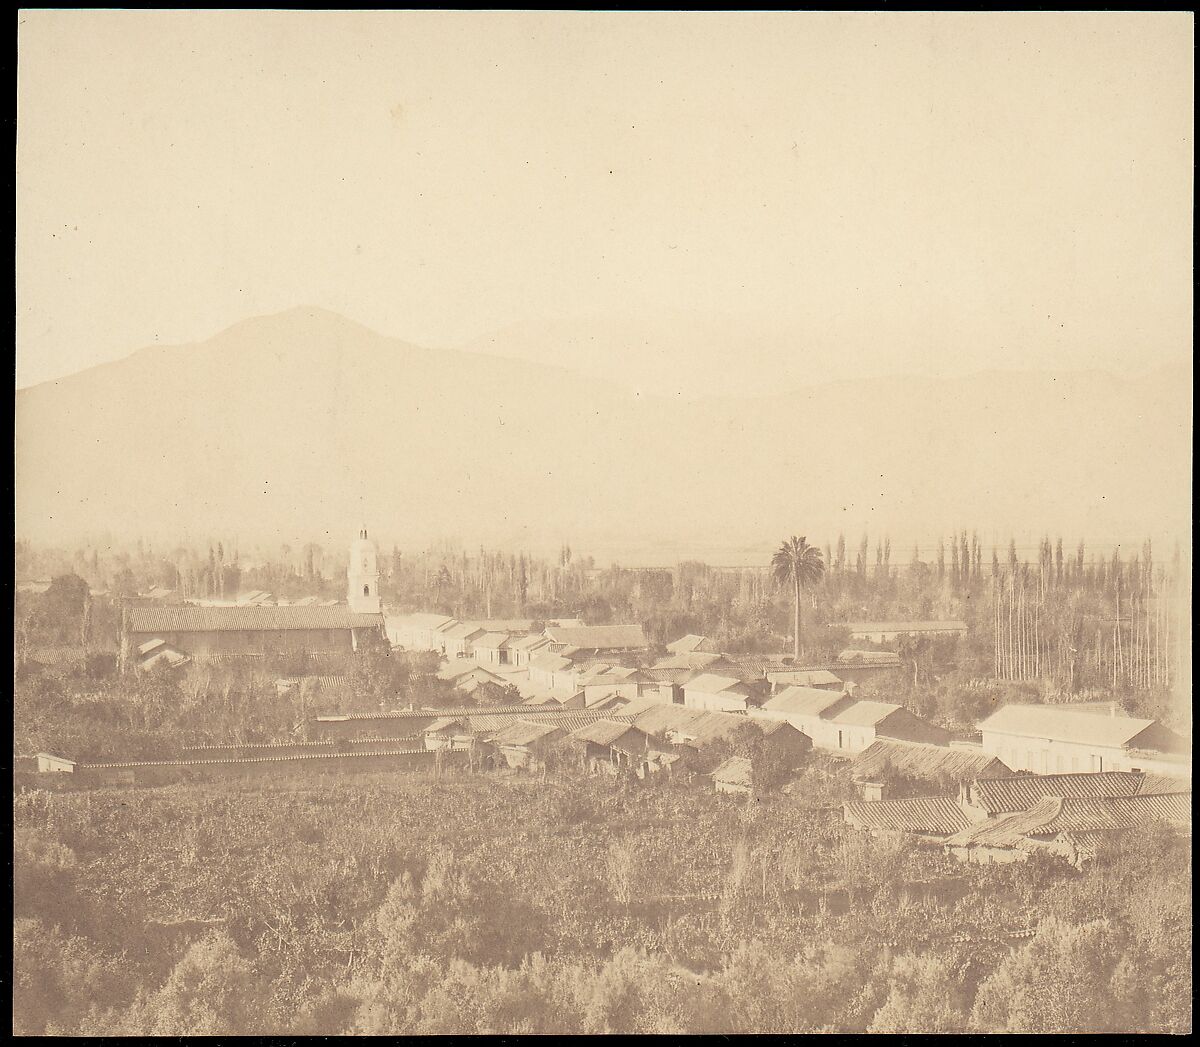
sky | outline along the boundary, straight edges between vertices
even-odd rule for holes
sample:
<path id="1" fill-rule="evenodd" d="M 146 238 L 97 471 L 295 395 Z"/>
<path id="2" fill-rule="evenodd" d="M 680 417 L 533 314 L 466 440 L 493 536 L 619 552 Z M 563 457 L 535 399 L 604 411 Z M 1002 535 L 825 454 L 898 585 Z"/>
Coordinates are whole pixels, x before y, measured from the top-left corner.
<path id="1" fill-rule="evenodd" d="M 570 341 L 564 328 L 677 330 L 650 345 L 659 375 L 690 369 L 714 388 L 749 391 L 748 372 L 789 385 L 912 372 L 946 375 L 992 368 L 1137 371 L 1191 357 L 1193 23 L 1191 14 L 647 14 L 22 11 L 18 19 L 17 386 L 51 380 L 152 345 L 199 341 L 247 317 L 316 304 L 392 336 L 433 347 L 476 346 L 592 370 L 626 366 L 617 349 L 637 336 Z M 759 348 L 746 357 L 733 330 Z"/>

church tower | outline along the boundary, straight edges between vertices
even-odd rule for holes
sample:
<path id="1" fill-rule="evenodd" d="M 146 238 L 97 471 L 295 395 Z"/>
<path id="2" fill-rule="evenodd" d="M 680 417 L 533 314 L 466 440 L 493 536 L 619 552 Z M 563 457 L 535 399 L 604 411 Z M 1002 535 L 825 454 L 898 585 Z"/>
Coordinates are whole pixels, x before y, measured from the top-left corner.
<path id="1" fill-rule="evenodd" d="M 350 610 L 357 613 L 381 613 L 382 607 L 379 589 L 379 582 L 376 545 L 368 538 L 367 531 L 364 527 L 359 533 L 358 539 L 351 544 L 348 571 L 348 602 Z"/>

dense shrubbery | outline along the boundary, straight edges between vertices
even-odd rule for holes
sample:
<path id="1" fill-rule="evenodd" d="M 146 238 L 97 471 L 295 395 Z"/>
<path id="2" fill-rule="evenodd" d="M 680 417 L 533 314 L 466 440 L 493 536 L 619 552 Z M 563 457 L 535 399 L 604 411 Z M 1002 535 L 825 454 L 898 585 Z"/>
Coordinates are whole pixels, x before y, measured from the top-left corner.
<path id="1" fill-rule="evenodd" d="M 61 793 L 25 792 L 15 796 L 15 1030 L 25 1033 L 103 1034 L 272 1033 L 983 1031 L 1185 1031 L 1190 1025 L 1190 885 L 1186 844 L 1168 833 L 1149 833 L 1110 847 L 1083 873 L 1055 860 L 1005 867 L 962 867 L 935 850 L 848 833 L 835 815 L 794 800 L 744 804 L 661 781 L 650 787 L 603 779 L 538 784 L 494 777 L 425 779 L 381 775 L 249 786 L 233 784 Z M 1003 936 L 1031 928 L 1038 932 L 1028 941 Z"/>

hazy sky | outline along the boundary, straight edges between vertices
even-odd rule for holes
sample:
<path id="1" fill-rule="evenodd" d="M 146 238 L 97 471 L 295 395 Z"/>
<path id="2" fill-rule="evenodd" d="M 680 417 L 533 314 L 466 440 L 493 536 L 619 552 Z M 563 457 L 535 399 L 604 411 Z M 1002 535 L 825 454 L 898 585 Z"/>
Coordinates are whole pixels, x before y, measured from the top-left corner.
<path id="1" fill-rule="evenodd" d="M 1149 366 L 1190 354 L 1193 25 L 1191 14 L 848 15 L 58 12 L 20 13 L 18 161 L 18 386 L 61 376 L 153 343 L 200 340 L 243 318 L 305 303 L 328 307 L 385 333 L 428 345 L 462 345 L 507 328 L 600 317 L 658 324 L 671 317 L 775 331 L 779 353 L 813 381 L 901 371 Z M 702 357 L 716 382 L 744 367 L 737 352 Z M 691 365 L 686 338 L 666 346 L 664 365 Z"/>

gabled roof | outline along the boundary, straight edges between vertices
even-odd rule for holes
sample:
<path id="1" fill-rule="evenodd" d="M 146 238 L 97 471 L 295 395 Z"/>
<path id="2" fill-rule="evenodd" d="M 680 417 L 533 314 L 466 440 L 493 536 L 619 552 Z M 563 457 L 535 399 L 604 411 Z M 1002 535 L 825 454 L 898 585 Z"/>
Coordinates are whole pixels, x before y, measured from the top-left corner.
<path id="1" fill-rule="evenodd" d="M 789 686 L 763 703 L 762 709 L 784 714 L 821 717 L 835 706 L 848 701 L 845 695 L 838 692 L 802 686 Z"/>
<path id="2" fill-rule="evenodd" d="M 509 645 L 509 649 L 531 650 L 547 646 L 551 643 L 543 634 L 530 634 L 528 635 L 511 639 Z"/>
<path id="3" fill-rule="evenodd" d="M 1054 705 L 1010 704 L 999 709 L 978 724 L 980 730 L 1033 738 L 1066 741 L 1117 748 L 1130 745 L 1138 736 L 1157 723 L 1153 720 L 1103 714 L 1093 715 L 1081 712 L 1066 712 Z"/>
<path id="4" fill-rule="evenodd" d="M 754 722 L 744 716 L 718 712 L 704 712 L 700 719 L 669 728 L 671 740 L 693 747 L 698 748 L 729 737 L 745 724 Z"/>
<path id="5" fill-rule="evenodd" d="M 493 632 L 491 633 L 486 633 L 472 641 L 474 649 L 487 649 L 498 650 L 507 649 L 510 639 L 506 633 Z"/>
<path id="6" fill-rule="evenodd" d="M 999 777 L 1012 772 L 998 758 L 978 750 L 961 749 L 944 746 L 879 739 L 853 758 L 851 766 L 853 776 L 860 780 L 876 780 L 888 769 L 907 777 L 921 779 L 944 779 L 959 782 L 972 780 L 982 776 Z"/>
<path id="7" fill-rule="evenodd" d="M 562 727 L 553 723 L 520 720 L 500 730 L 491 739 L 495 744 L 513 746 L 526 746 L 545 739 L 562 732 Z"/>
<path id="8" fill-rule="evenodd" d="M 342 630 L 380 627 L 384 620 L 381 614 L 356 613 L 343 606 L 328 607 L 316 606 L 186 606 L 130 607 L 127 612 L 129 630 L 134 633 L 167 633 L 245 631 L 328 630 Z"/>
<path id="9" fill-rule="evenodd" d="M 1078 798 L 1094 798 L 1135 795 L 1142 790 L 1144 775 L 1123 771 L 1045 775 L 1028 775 L 980 778 L 971 783 L 971 802 L 986 811 L 989 815 L 1029 810 L 1047 796 L 1056 796 Z"/>
<path id="10" fill-rule="evenodd" d="M 1159 820 L 1181 827 L 1191 825 L 1191 794 L 1151 795 L 1088 797 L 1043 796 L 1030 810 L 1013 813 L 964 828 L 945 842 L 952 846 L 983 846 L 1006 847 L 1018 845 L 1026 838 L 1052 836 L 1061 832 L 1111 831 L 1138 827 Z"/>
<path id="11" fill-rule="evenodd" d="M 656 734 L 685 727 L 697 722 L 707 715 L 704 711 L 666 703 L 647 701 L 644 707 L 639 707 L 641 703 L 636 699 L 624 708 L 623 715 L 631 718 L 635 726 L 649 734 Z"/>
<path id="12" fill-rule="evenodd" d="M 548 672 L 556 672 L 568 669 L 573 665 L 569 658 L 554 654 L 543 654 L 530 660 L 529 667 Z"/>
<path id="13" fill-rule="evenodd" d="M 733 691 L 742 694 L 745 690 L 745 685 L 737 678 L 708 673 L 694 677 L 685 684 L 685 690 L 705 693 L 716 694 Z"/>
<path id="14" fill-rule="evenodd" d="M 752 762 L 745 757 L 735 756 L 729 758 L 719 765 L 710 775 L 715 782 L 737 785 L 748 787 L 752 786 Z"/>
<path id="15" fill-rule="evenodd" d="M 455 659 L 438 669 L 437 676 L 443 680 L 456 680 L 477 673 L 481 673 L 498 680 L 499 676 L 492 669 L 470 659 L 456 659 Z"/>
<path id="16" fill-rule="evenodd" d="M 694 634 L 688 634 L 666 645 L 666 650 L 679 654 L 694 652 L 699 650 L 709 642 L 706 637 Z"/>
<path id="17" fill-rule="evenodd" d="M 459 623 L 444 631 L 447 639 L 458 639 L 469 640 L 484 635 L 486 631 L 473 623 Z"/>
<path id="18" fill-rule="evenodd" d="M 555 643 L 564 644 L 582 649 L 610 649 L 643 648 L 647 645 L 641 624 L 628 625 L 568 627 L 551 626 L 546 629 L 545 635 Z"/>
<path id="19" fill-rule="evenodd" d="M 970 823 L 958 804 L 949 795 L 897 800 L 852 802 L 844 805 L 844 814 L 846 822 L 856 828 L 901 831 L 939 835 L 949 835 L 965 829 Z"/>
<path id="20" fill-rule="evenodd" d="M 902 709 L 900 705 L 875 701 L 855 700 L 845 708 L 837 710 L 830 710 L 823 718 L 830 722 L 850 726 L 876 726 L 896 712 Z"/>
<path id="21" fill-rule="evenodd" d="M 639 736 L 645 736 L 627 721 L 621 721 L 606 719 L 600 719 L 591 724 L 587 725 L 572 732 L 569 737 L 574 741 L 589 742 L 594 744 L 607 746 L 613 744 L 631 732 Z"/>

